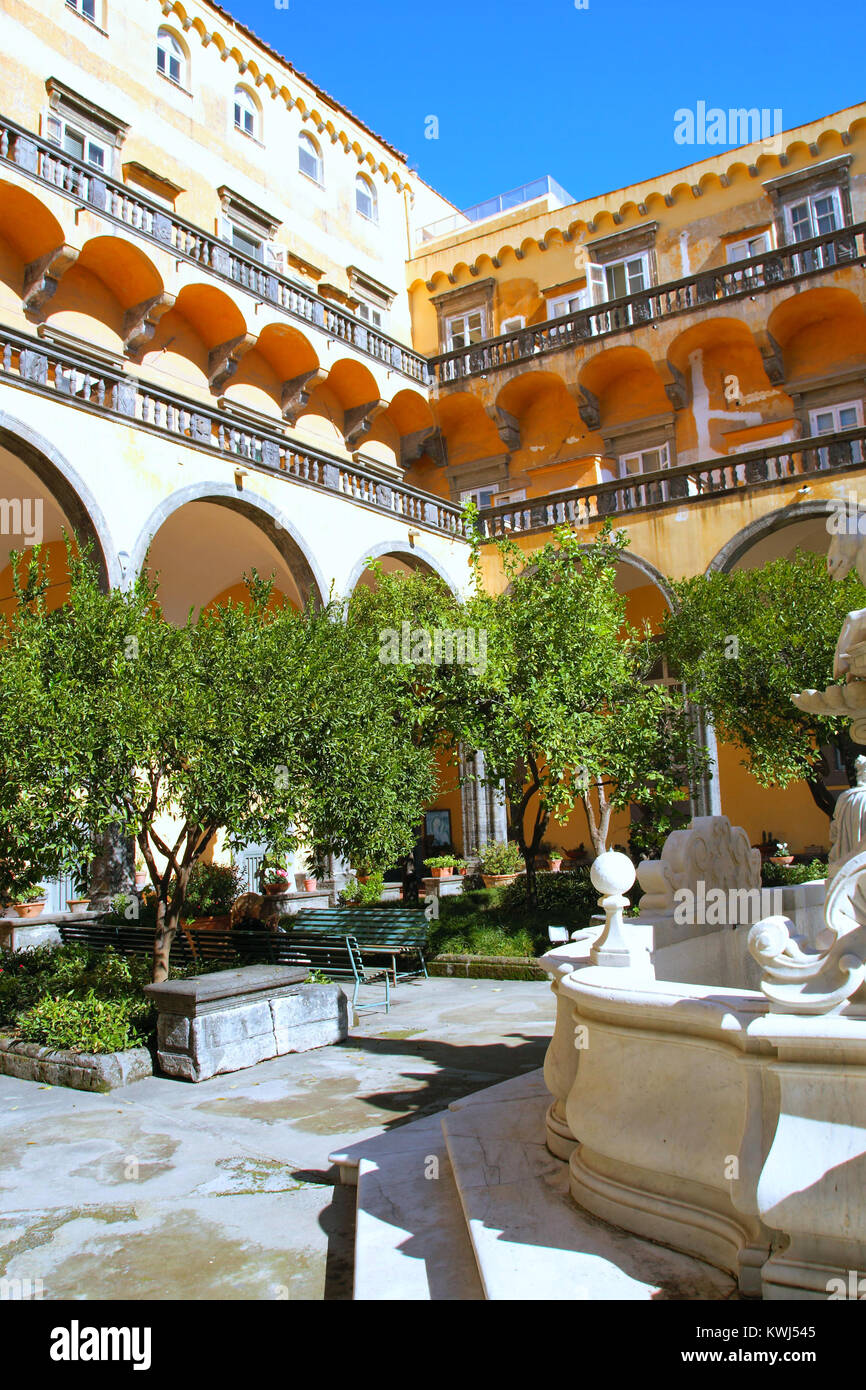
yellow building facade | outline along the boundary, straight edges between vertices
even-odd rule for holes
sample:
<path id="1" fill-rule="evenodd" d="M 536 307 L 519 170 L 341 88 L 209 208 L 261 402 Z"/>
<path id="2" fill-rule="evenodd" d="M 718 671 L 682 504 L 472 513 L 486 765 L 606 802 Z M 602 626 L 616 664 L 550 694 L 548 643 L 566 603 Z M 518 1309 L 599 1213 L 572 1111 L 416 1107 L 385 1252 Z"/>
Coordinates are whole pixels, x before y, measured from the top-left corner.
<path id="1" fill-rule="evenodd" d="M 368 559 L 437 573 L 459 594 L 470 582 L 461 504 L 474 496 L 490 537 L 507 529 L 529 552 L 563 519 L 593 532 L 607 516 L 631 538 L 619 578 L 633 617 L 659 623 L 667 601 L 666 578 L 760 563 L 799 546 L 826 549 L 825 518 L 833 501 L 860 490 L 864 472 L 866 109 L 859 107 L 580 204 L 549 179 L 464 213 L 423 183 L 401 154 L 219 7 L 200 0 L 6 0 L 0 33 L 0 605 L 11 601 L 10 552 L 39 540 L 50 548 L 57 603 L 65 596 L 63 529 L 92 540 L 108 584 L 126 584 L 144 564 L 159 572 L 164 609 L 173 619 L 234 593 L 251 566 L 274 575 L 278 592 L 295 605 L 364 583 Z M 827 825 L 804 788 L 765 793 L 742 769 L 736 749 L 719 748 L 717 777 L 696 795 L 702 809 L 722 809 L 757 841 L 766 828 L 798 850 L 826 843 Z M 459 788 L 446 771 L 437 808 L 451 812 L 452 839 L 466 851 L 504 825 L 493 790 Z M 564 834 L 570 848 L 589 837 L 578 820 Z M 492 546 L 486 549 L 489 580 L 503 583 Z"/>

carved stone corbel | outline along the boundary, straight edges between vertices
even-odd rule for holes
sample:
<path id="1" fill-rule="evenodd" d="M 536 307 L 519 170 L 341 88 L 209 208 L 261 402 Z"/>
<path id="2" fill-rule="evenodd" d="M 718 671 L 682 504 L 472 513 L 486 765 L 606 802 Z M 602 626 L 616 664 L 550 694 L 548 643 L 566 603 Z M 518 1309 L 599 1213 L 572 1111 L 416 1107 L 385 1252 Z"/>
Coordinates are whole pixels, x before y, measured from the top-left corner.
<path id="1" fill-rule="evenodd" d="M 36 320 L 41 319 L 43 308 L 56 292 L 60 279 L 76 262 L 80 252 L 68 244 L 62 244 L 45 255 L 27 265 L 24 273 L 23 308 L 26 318 Z"/>
<path id="2" fill-rule="evenodd" d="M 218 395 L 235 374 L 242 357 L 255 346 L 257 339 L 256 335 L 245 334 L 214 347 L 208 354 L 208 375 L 211 392 Z"/>
<path id="3" fill-rule="evenodd" d="M 354 449 L 369 432 L 375 419 L 388 408 L 388 403 L 381 398 L 346 410 L 344 417 L 344 437 L 348 448 Z"/>
<path id="4" fill-rule="evenodd" d="M 177 297 L 165 292 L 128 309 L 124 315 L 123 330 L 124 348 L 126 355 L 135 361 L 140 361 L 155 335 L 158 324 L 164 315 L 174 306 Z"/>
<path id="5" fill-rule="evenodd" d="M 319 367 L 306 371 L 283 383 L 281 397 L 281 409 L 283 417 L 290 425 L 294 425 L 308 403 L 316 387 L 327 379 L 327 370 Z"/>
<path id="6" fill-rule="evenodd" d="M 656 363 L 656 369 L 663 380 L 665 393 L 675 410 L 680 410 L 686 407 L 688 400 L 688 387 L 683 373 L 666 358 L 662 363 Z"/>
<path id="7" fill-rule="evenodd" d="M 600 404 L 597 397 L 586 387 L 579 388 L 582 400 L 578 399 L 578 408 L 581 419 L 588 429 L 596 432 L 600 426 Z"/>
<path id="8" fill-rule="evenodd" d="M 486 411 L 495 425 L 502 441 L 508 451 L 513 452 L 521 448 L 519 419 L 499 406 L 493 406 Z"/>
<path id="9" fill-rule="evenodd" d="M 782 349 L 771 333 L 767 330 L 762 330 L 756 337 L 766 374 L 772 385 L 780 385 L 784 384 L 785 374 L 784 361 Z"/>
<path id="10" fill-rule="evenodd" d="M 401 437 L 401 466 L 405 469 L 426 454 L 436 465 L 443 467 L 447 466 L 447 442 L 440 429 L 430 425 Z"/>

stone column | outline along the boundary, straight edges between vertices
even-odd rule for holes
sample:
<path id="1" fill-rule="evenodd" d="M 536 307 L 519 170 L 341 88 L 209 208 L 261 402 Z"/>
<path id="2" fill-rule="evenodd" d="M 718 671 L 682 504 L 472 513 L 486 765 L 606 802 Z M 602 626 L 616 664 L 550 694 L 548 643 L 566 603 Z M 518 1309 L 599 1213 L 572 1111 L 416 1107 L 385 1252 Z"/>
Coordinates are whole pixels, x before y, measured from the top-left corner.
<path id="1" fill-rule="evenodd" d="M 469 753 L 461 746 L 460 757 L 461 779 L 461 809 L 463 821 L 463 849 L 465 856 L 486 842 L 504 843 L 507 839 L 507 811 L 502 787 L 486 780 L 484 755 L 480 752 Z"/>
<path id="2" fill-rule="evenodd" d="M 134 841 L 119 834 L 117 830 L 111 829 L 102 836 L 91 864 L 90 874 L 91 878 L 90 897 L 91 903 L 100 909 L 108 908 L 113 897 L 120 893 L 134 897 L 134 876 L 135 870 Z"/>

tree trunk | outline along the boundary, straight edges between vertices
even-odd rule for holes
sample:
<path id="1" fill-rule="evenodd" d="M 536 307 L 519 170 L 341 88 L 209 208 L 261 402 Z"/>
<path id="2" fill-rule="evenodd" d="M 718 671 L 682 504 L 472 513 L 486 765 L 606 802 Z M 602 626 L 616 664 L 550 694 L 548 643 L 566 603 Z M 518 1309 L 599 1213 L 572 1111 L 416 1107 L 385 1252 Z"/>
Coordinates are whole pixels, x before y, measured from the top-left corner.
<path id="1" fill-rule="evenodd" d="M 818 777 L 806 779 L 808 789 L 815 803 L 828 817 L 832 818 L 835 809 L 836 799 L 834 795 Z"/>
<path id="2" fill-rule="evenodd" d="M 153 948 L 152 983 L 161 983 L 169 978 L 171 946 L 176 932 L 177 918 L 172 918 L 168 913 L 168 905 L 161 896 L 157 905 L 157 916 Z"/>

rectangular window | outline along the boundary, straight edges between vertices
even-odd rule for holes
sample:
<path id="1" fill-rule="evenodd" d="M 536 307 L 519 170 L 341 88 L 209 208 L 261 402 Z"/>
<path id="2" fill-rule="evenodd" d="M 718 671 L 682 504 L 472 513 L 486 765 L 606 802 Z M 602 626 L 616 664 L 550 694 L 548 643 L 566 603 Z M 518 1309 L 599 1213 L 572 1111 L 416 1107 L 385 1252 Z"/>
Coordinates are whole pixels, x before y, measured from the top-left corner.
<path id="1" fill-rule="evenodd" d="M 547 301 L 547 320 L 565 316 L 578 311 L 584 307 L 585 292 L 581 291 L 568 295 L 561 296 Z"/>
<path id="2" fill-rule="evenodd" d="M 96 0 L 66 0 L 67 6 L 75 11 L 80 13 L 86 18 L 96 23 Z"/>
<path id="3" fill-rule="evenodd" d="M 485 336 L 484 310 L 480 309 L 449 317 L 446 321 L 446 339 L 448 351 L 460 349 L 482 341 Z"/>
<path id="4" fill-rule="evenodd" d="M 615 299 L 636 293 L 648 287 L 649 281 L 648 261 L 645 254 L 632 258 L 606 264 L 605 271 L 607 294 L 607 299 Z"/>
<path id="5" fill-rule="evenodd" d="M 665 443 L 659 446 L 620 456 L 619 461 L 619 476 L 626 479 L 636 478 L 643 474 L 656 472 L 669 467 L 669 445 Z M 623 499 L 627 506 L 644 506 L 668 500 L 668 485 L 665 481 L 648 484 L 641 484 L 630 487 Z"/>
<path id="6" fill-rule="evenodd" d="M 107 147 L 56 115 L 48 115 L 46 122 L 46 133 L 48 140 L 57 145 L 67 154 L 75 159 L 89 164 L 101 170 L 106 170 L 109 163 Z"/>
<path id="7" fill-rule="evenodd" d="M 810 430 L 812 435 L 830 434 L 861 427 L 863 422 L 863 409 L 861 401 L 851 401 L 810 410 Z M 863 462 L 863 444 L 859 441 L 853 441 L 847 445 L 841 444 L 837 446 L 840 457 L 837 459 L 832 448 L 818 450 L 819 464 L 823 469 L 842 462 Z"/>
<path id="8" fill-rule="evenodd" d="M 264 242 L 256 237 L 232 224 L 230 225 L 231 245 L 242 254 L 260 261 L 264 260 Z"/>
<path id="9" fill-rule="evenodd" d="M 669 466 L 669 451 L 667 443 L 658 447 L 620 456 L 620 476 L 626 477 L 642 473 L 658 471 Z"/>
<path id="10" fill-rule="evenodd" d="M 839 189 L 833 189 L 809 196 L 787 206 L 785 210 L 788 233 L 791 242 L 803 241 L 826 235 L 840 229 L 843 225 L 841 197 Z M 816 247 L 795 257 L 795 266 L 798 273 L 807 273 L 836 263 L 835 246 Z"/>
<path id="11" fill-rule="evenodd" d="M 381 331 L 384 326 L 384 318 L 382 310 L 365 301 L 361 300 L 358 305 L 357 315 L 372 327 Z"/>
<path id="12" fill-rule="evenodd" d="M 768 232 L 763 232 L 756 236 L 729 243 L 726 248 L 727 263 L 733 263 L 764 254 L 770 250 L 770 240 Z"/>
<path id="13" fill-rule="evenodd" d="M 525 320 L 523 316 L 515 316 L 503 320 L 500 325 L 500 334 L 504 334 L 519 331 L 525 326 Z"/>
<path id="14" fill-rule="evenodd" d="M 498 492 L 495 485 L 461 492 L 461 502 L 472 501 L 481 509 L 502 505 L 510 504 L 525 500 L 525 490 L 516 490 L 509 492 Z"/>

